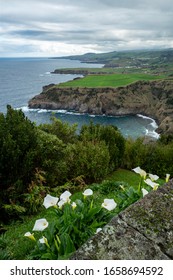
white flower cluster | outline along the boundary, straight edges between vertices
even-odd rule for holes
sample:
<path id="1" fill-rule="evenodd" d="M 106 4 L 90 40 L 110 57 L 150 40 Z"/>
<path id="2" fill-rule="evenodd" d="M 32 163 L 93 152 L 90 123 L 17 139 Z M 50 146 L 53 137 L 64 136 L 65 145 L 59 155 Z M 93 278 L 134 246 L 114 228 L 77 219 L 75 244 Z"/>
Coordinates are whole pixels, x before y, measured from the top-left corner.
<path id="1" fill-rule="evenodd" d="M 132 170 L 136 173 L 140 175 L 144 180 L 144 182 L 154 190 L 158 190 L 157 189 L 159 186 L 159 184 L 154 181 L 157 181 L 159 178 L 159 176 L 148 173 L 150 174 L 148 174 L 149 178 L 146 179 L 147 175 L 147 173 L 142 169 L 138 166 L 139 167 L 137 167 L 133 169 Z M 144 188 L 141 189 L 143 196 L 144 197 L 147 193 L 148 195 L 148 191 Z M 170 177 L 170 174 L 166 174 L 166 178 L 165 181 L 168 182 Z"/>
<path id="2" fill-rule="evenodd" d="M 72 195 L 69 191 L 65 191 L 65 192 L 61 194 L 60 198 L 52 196 L 48 194 L 46 196 L 44 199 L 43 206 L 47 209 L 51 207 L 53 207 L 61 209 L 65 203 L 69 203 L 69 205 L 71 201 L 70 196 Z M 33 228 L 33 231 L 41 231 L 45 230 L 48 226 L 49 225 L 48 221 L 44 218 L 36 220 L 36 221 Z M 114 200 L 115 199 L 104 199 L 104 201 L 101 206 L 109 211 L 112 211 L 117 205 Z M 85 199 L 87 198 L 85 197 L 91 196 L 93 195 L 93 191 L 91 189 L 87 189 L 82 193 Z M 29 238 L 34 241 L 36 241 L 33 233 L 28 232 L 24 234 L 24 236 Z M 49 246 L 47 241 L 46 237 L 43 236 L 40 240 L 39 238 L 39 242 L 43 244 L 43 243 Z M 77 207 L 77 204 L 74 202 L 73 201 L 71 205 L 73 210 L 74 209 Z M 97 232 L 102 229 L 100 228 L 96 230 L 98 231 Z"/>

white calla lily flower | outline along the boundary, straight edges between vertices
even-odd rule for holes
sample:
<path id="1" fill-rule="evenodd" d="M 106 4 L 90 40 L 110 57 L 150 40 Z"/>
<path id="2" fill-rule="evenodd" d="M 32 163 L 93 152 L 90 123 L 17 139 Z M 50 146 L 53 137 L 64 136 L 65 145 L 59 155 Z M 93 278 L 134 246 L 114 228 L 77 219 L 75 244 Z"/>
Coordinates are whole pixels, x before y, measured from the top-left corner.
<path id="1" fill-rule="evenodd" d="M 42 244 L 48 244 L 48 242 L 47 238 L 43 236 L 43 237 L 39 239 L 39 242 Z"/>
<path id="2" fill-rule="evenodd" d="M 72 195 L 69 191 L 65 191 L 65 192 L 61 194 L 60 199 L 60 200 L 64 200 L 66 202 L 70 202 L 69 196 L 70 197 Z"/>
<path id="3" fill-rule="evenodd" d="M 104 202 L 102 203 L 102 207 L 108 210 L 109 211 L 110 211 L 116 208 L 117 204 L 114 200 L 115 199 L 104 199 Z"/>
<path id="4" fill-rule="evenodd" d="M 157 190 L 157 189 L 159 185 L 159 184 L 152 181 L 150 180 L 152 179 L 148 179 L 144 180 L 145 183 L 153 188 L 153 190 Z"/>
<path id="5" fill-rule="evenodd" d="M 41 244 L 45 244 L 49 249 L 51 247 L 49 246 L 47 238 L 43 236 L 43 237 L 39 239 L 39 241 Z"/>
<path id="6" fill-rule="evenodd" d="M 159 176 L 151 174 L 148 174 L 151 180 L 154 181 L 158 180 L 159 178 Z"/>
<path id="7" fill-rule="evenodd" d="M 148 194 L 148 191 L 146 189 L 142 188 L 141 190 L 143 195 L 143 197 Z"/>
<path id="8" fill-rule="evenodd" d="M 62 206 L 66 203 L 68 202 L 64 200 L 60 200 L 58 203 L 59 208 L 62 209 Z"/>
<path id="9" fill-rule="evenodd" d="M 47 238 L 43 236 L 43 237 L 39 239 L 39 241 L 41 244 L 45 244 L 47 242 Z"/>
<path id="10" fill-rule="evenodd" d="M 73 209 L 74 210 L 77 206 L 77 205 L 74 201 L 71 205 Z"/>
<path id="11" fill-rule="evenodd" d="M 24 235 L 24 236 L 29 238 L 30 239 L 34 241 L 36 241 L 35 236 L 34 238 L 34 234 L 29 233 L 31 232 L 26 232 Z"/>
<path id="12" fill-rule="evenodd" d="M 45 218 L 40 219 L 36 220 L 35 224 L 33 228 L 33 231 L 42 231 L 47 228 L 49 224 Z"/>
<path id="13" fill-rule="evenodd" d="M 147 174 L 144 170 L 139 167 L 137 167 L 131 170 L 135 171 L 134 172 L 138 174 L 145 179 Z"/>
<path id="14" fill-rule="evenodd" d="M 43 204 L 46 209 L 53 206 L 56 206 L 59 199 L 59 198 L 51 196 L 52 195 L 47 194 L 45 198 L 44 197 L 44 201 Z"/>
<path id="15" fill-rule="evenodd" d="M 93 195 L 93 191 L 90 189 L 86 189 L 83 193 L 84 196 L 89 196 Z"/>

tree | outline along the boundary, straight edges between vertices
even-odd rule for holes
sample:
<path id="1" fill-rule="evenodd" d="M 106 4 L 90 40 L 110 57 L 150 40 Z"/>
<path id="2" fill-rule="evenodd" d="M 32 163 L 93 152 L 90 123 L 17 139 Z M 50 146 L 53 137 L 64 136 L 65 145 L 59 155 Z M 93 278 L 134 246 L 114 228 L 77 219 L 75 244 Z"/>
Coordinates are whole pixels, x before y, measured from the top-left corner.
<path id="1" fill-rule="evenodd" d="M 99 141 L 104 141 L 108 149 L 110 157 L 109 167 L 110 171 L 112 171 L 120 166 L 124 155 L 125 147 L 125 140 L 124 138 L 118 130 L 116 126 L 111 125 L 105 126 L 98 124 L 94 125 L 92 121 L 89 125 L 83 125 L 81 129 L 80 135 L 80 139 L 82 140 Z"/>
<path id="2" fill-rule="evenodd" d="M 73 124 L 71 127 L 67 122 L 62 122 L 61 120 L 54 117 L 51 118 L 52 123 L 48 124 L 42 124 L 38 127 L 42 130 L 48 133 L 55 135 L 66 144 L 69 143 L 73 143 L 76 141 L 77 137 L 76 131 L 77 127 L 77 124 Z"/>
<path id="3" fill-rule="evenodd" d="M 109 161 L 110 159 L 108 150 L 105 143 L 102 141 L 103 142 L 98 141 L 94 143 L 95 142 L 89 141 L 79 141 L 79 142 L 75 144 L 71 144 L 67 146 L 67 153 L 68 173 L 69 179 L 72 178 L 82 175 L 83 175 L 86 182 L 89 183 L 101 180 L 102 179 L 108 174 L 109 170 Z"/>
<path id="4" fill-rule="evenodd" d="M 12 109 L 12 107 L 8 105 L 7 108 L 7 112 L 5 116 L 2 113 L 0 116 L 0 173 L 1 189 L 6 189 L 12 186 L 16 188 L 23 187 L 32 179 L 33 173 L 35 169 L 37 161 L 37 137 L 36 128 L 34 124 L 29 120 L 25 117 L 24 113 L 20 110 L 16 110 Z"/>

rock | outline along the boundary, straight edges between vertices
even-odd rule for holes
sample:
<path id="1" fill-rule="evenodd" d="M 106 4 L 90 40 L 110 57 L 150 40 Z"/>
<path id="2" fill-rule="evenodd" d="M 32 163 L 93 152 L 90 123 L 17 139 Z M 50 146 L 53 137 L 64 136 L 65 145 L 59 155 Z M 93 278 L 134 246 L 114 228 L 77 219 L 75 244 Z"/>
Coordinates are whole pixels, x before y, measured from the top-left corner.
<path id="1" fill-rule="evenodd" d="M 132 205 L 115 217 L 97 234 L 90 239 L 80 248 L 74 253 L 71 259 L 86 260 L 154 260 L 164 260 L 173 259 L 173 181 L 169 181 L 171 182 L 155 191 L 152 191 L 142 199 Z"/>
<path id="2" fill-rule="evenodd" d="M 43 93 L 48 92 L 46 91 L 54 86 L 56 85 L 52 83 L 51 84 L 44 86 L 43 87 Z"/>

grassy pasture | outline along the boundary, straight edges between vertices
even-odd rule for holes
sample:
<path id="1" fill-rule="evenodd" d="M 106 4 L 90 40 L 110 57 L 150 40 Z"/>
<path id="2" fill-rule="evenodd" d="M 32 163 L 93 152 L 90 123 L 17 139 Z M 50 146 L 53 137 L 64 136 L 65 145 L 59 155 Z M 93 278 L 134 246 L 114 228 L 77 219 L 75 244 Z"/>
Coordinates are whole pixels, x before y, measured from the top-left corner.
<path id="1" fill-rule="evenodd" d="M 140 80 L 150 81 L 151 80 L 163 79 L 165 77 L 163 76 L 152 75 L 146 74 L 101 74 L 97 75 L 93 74 L 92 75 L 88 75 L 83 78 L 70 81 L 63 83 L 58 84 L 57 86 L 60 87 L 116 87 L 125 86 Z"/>

